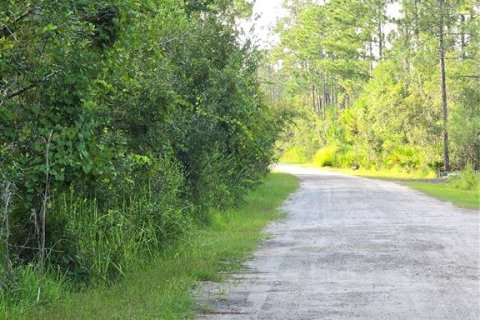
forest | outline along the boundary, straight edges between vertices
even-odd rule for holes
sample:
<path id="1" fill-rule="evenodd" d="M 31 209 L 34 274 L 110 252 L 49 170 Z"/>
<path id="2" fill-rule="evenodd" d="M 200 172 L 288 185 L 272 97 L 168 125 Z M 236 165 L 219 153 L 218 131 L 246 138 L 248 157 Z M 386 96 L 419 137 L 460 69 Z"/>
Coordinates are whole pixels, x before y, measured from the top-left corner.
<path id="1" fill-rule="evenodd" d="M 257 74 L 262 55 L 250 44 L 239 42 L 235 20 L 251 13 L 251 5 L 244 1 L 212 0 L 122 0 L 118 1 L 62 0 L 9 0 L 0 2 L 0 184 L 2 227 L 0 235 L 0 312 L 18 303 L 48 301 L 57 282 L 68 281 L 77 289 L 111 283 L 123 275 L 130 266 L 161 251 L 192 225 L 208 224 L 210 210 L 225 208 L 239 203 L 247 191 L 259 183 L 272 159 L 272 150 L 280 128 L 284 126 L 284 115 L 266 105 L 263 101 Z"/>
<path id="2" fill-rule="evenodd" d="M 480 163 L 480 6 L 477 0 L 285 0 L 286 15 L 279 20 L 275 31 L 281 39 L 273 48 L 261 49 L 239 27 L 239 21 L 252 16 L 252 0 L 1 0 L 0 11 L 0 314 L 26 315 L 35 307 L 57 301 L 63 295 L 115 284 L 128 276 L 129 271 L 165 252 L 181 239 L 212 223 L 213 214 L 243 205 L 248 194 L 262 184 L 273 162 L 312 164 L 316 166 L 394 172 L 415 177 L 436 178 L 457 170 L 475 178 L 465 188 L 477 188 Z"/>
<path id="3" fill-rule="evenodd" d="M 293 108 L 298 114 L 290 130 L 286 130 L 279 146 L 282 161 L 298 163 L 311 162 L 317 165 L 372 170 L 387 170 L 424 177 L 434 177 L 456 170 L 480 168 L 480 8 L 478 1 L 418 0 L 389 1 L 385 0 L 356 1 L 352 0 L 312 1 L 293 0 L 285 2 L 289 13 L 277 26 L 281 41 L 271 53 L 270 73 L 274 74 L 267 88 L 270 103 L 280 108 Z"/>

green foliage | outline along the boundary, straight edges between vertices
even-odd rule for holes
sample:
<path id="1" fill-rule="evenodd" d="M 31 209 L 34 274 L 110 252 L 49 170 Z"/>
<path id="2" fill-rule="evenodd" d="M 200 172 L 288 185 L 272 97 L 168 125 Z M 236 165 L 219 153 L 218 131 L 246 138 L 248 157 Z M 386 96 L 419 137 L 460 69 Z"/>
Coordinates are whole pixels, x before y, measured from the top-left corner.
<path id="1" fill-rule="evenodd" d="M 281 41 L 271 54 L 274 85 L 267 89 L 277 94 L 271 98 L 279 105 L 287 105 L 297 112 L 295 123 L 300 124 L 287 129 L 278 145 L 280 160 L 286 159 L 282 155 L 293 147 L 301 151 L 306 160 L 323 166 L 352 167 L 369 170 L 389 170 L 408 173 L 416 171 L 429 176 L 433 171 L 438 175 L 444 165 L 444 131 L 450 135 L 450 167 L 459 171 L 471 162 L 477 170 L 480 165 L 480 107 L 478 64 L 480 53 L 478 4 L 471 0 L 453 1 L 423 1 L 403 0 L 399 2 L 402 18 L 393 18 L 386 2 L 377 0 L 359 1 L 332 0 L 323 5 L 312 1 L 293 1 L 288 3 L 290 14 L 278 24 Z M 439 52 L 441 44 L 438 31 L 441 26 L 445 31 L 442 51 L 446 54 L 447 113 L 444 121 Z M 387 24 L 393 24 L 397 27 L 387 33 Z M 339 146 L 334 153 L 330 146 Z"/>
<path id="2" fill-rule="evenodd" d="M 349 168 L 356 167 L 360 161 L 359 157 L 357 157 L 357 156 L 352 148 L 347 148 L 343 150 L 342 150 L 336 154 L 336 162 L 335 166 L 337 166 L 341 168 Z"/>
<path id="3" fill-rule="evenodd" d="M 107 207 L 106 204 L 101 205 L 97 199 L 92 200 L 78 195 L 73 188 L 57 197 L 52 203 L 52 210 L 56 214 L 49 219 L 47 239 L 50 247 L 54 248 L 49 257 L 50 265 L 63 271 L 78 284 L 99 283 L 108 282 L 122 276 L 129 267 L 140 260 L 150 258 L 191 226 L 191 211 L 181 203 L 180 194 L 184 179 L 179 169 L 172 166 L 168 160 L 158 159 L 155 164 L 159 167 L 151 179 L 133 192 L 128 192 Z M 138 159 L 134 161 L 146 161 Z"/>
<path id="4" fill-rule="evenodd" d="M 321 123 L 318 118 L 314 117 L 311 112 L 306 111 L 304 112 L 299 112 L 292 116 L 289 127 L 285 128 L 280 139 L 276 144 L 277 150 L 280 156 L 280 161 L 290 163 L 304 163 L 309 161 L 315 154 L 322 140 L 321 133 Z"/>
<path id="5" fill-rule="evenodd" d="M 305 156 L 302 151 L 298 148 L 294 147 L 292 147 L 282 153 L 282 155 L 279 160 L 281 163 L 292 164 L 302 164 L 306 162 L 307 160 Z"/>
<path id="6" fill-rule="evenodd" d="M 469 163 L 475 165 L 473 166 L 480 170 L 480 112 L 478 112 L 480 107 L 480 93 L 478 89 L 478 81 L 467 81 L 462 87 L 458 104 L 452 117 L 451 126 L 451 135 L 453 144 L 454 158 L 459 167 L 463 168 Z"/>
<path id="7" fill-rule="evenodd" d="M 137 261 L 134 267 L 128 270 L 128 275 L 113 286 L 96 288 L 79 293 L 63 292 L 62 300 L 52 300 L 56 303 L 44 304 L 32 310 L 26 307 L 21 315 L 18 309 L 13 309 L 8 319 L 77 319 L 121 319 L 144 318 L 167 319 L 183 319 L 193 317 L 196 307 L 192 300 L 191 292 L 197 281 L 208 279 L 221 279 L 227 271 L 236 270 L 264 237 L 262 231 L 268 223 L 282 215 L 278 208 L 287 196 L 299 186 L 295 177 L 283 174 L 270 174 L 260 187 L 247 195 L 244 203 L 238 207 L 223 211 L 213 210 L 211 217 L 211 224 L 203 227 L 194 227 L 180 237 L 176 243 L 155 256 L 150 262 Z M 37 288 L 32 288 L 33 296 L 37 292 Z"/>
<path id="8" fill-rule="evenodd" d="M 424 163 L 424 159 L 422 157 L 422 151 L 420 148 L 411 146 L 399 146 L 394 148 L 392 152 L 387 156 L 387 163 L 386 167 L 391 168 L 397 166 L 406 170 L 406 171 L 418 169 L 420 164 Z"/>
<path id="9" fill-rule="evenodd" d="M 331 167 L 337 165 L 337 160 L 336 158 L 338 150 L 338 147 L 334 145 L 330 145 L 323 148 L 318 151 L 315 155 L 313 159 L 313 163 L 316 165 L 323 167 Z"/>
<path id="10" fill-rule="evenodd" d="M 470 190 L 478 192 L 480 198 L 480 173 L 474 169 L 471 164 L 467 164 L 466 168 L 460 172 L 458 176 L 454 176 L 450 177 L 448 182 L 451 186 L 460 190 Z"/>
<path id="11" fill-rule="evenodd" d="M 273 147 L 284 121 L 282 114 L 266 106 L 262 99 L 257 71 L 262 57 L 256 49 L 240 43 L 235 18 L 251 13 L 251 4 L 242 0 L 175 1 L 169 0 L 141 1 L 132 0 L 110 1 L 33 0 L 29 2 L 10 0 L 0 2 L 0 186 L 11 185 L 8 197 L 2 197 L 2 215 L 8 216 L 9 222 L 0 238 L 3 256 L 0 283 L 9 282 L 9 266 L 20 269 L 27 265 L 39 266 L 38 272 L 52 270 L 69 278 L 75 287 L 110 282 L 123 275 L 135 261 L 149 258 L 166 247 L 195 223 L 207 223 L 212 209 L 224 209 L 240 203 L 247 192 L 263 178 L 273 157 Z M 18 282 L 11 285 L 20 288 L 24 285 Z"/>
<path id="12" fill-rule="evenodd" d="M 60 300 L 70 288 L 66 279 L 48 274 L 43 276 L 38 273 L 35 266 L 31 265 L 27 265 L 16 269 L 14 276 L 14 282 L 10 284 L 10 287 L 3 287 L 0 293 L 0 313 L 6 317 L 5 319 L 14 319 L 21 316 L 26 316 L 33 306 L 40 306 L 50 302 Z"/>

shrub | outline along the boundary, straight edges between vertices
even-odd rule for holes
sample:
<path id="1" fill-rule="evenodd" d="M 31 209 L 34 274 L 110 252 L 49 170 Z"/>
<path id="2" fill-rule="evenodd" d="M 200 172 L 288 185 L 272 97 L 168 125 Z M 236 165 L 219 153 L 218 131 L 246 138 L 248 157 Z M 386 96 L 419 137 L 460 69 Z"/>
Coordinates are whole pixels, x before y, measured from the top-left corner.
<path id="1" fill-rule="evenodd" d="M 335 166 L 337 166 L 343 168 L 350 168 L 356 165 L 358 165 L 357 160 L 357 158 L 354 151 L 349 148 L 345 148 L 347 149 L 342 150 L 342 152 L 338 152 L 336 158 L 336 162 Z"/>
<path id="2" fill-rule="evenodd" d="M 78 284 L 108 282 L 123 274 L 135 261 L 153 256 L 161 248 L 172 241 L 190 225 L 190 217 L 181 198 L 184 179 L 178 166 L 173 160 L 158 158 L 154 163 L 143 170 L 144 179 L 138 179 L 133 188 L 120 185 L 114 189 L 118 201 L 101 203 L 95 198 L 90 198 L 71 189 L 55 198 L 52 204 L 52 213 L 47 226 L 47 244 L 52 249 L 49 257 L 49 265 L 64 272 Z"/>
<path id="3" fill-rule="evenodd" d="M 478 190 L 480 193 L 480 173 L 474 169 L 472 164 L 468 163 L 465 169 L 458 174 L 460 175 L 450 177 L 448 183 L 454 187 L 458 189 L 465 190 Z"/>
<path id="4" fill-rule="evenodd" d="M 424 159 L 422 159 L 422 150 L 418 147 L 411 146 L 405 145 L 407 146 L 398 146 L 387 156 L 385 160 L 387 167 L 391 168 L 396 166 L 400 166 L 400 167 L 408 172 L 409 171 L 415 170 L 419 168 L 420 164 L 424 163 Z"/>
<path id="5" fill-rule="evenodd" d="M 315 165 L 323 167 L 331 166 L 335 166 L 337 163 L 337 155 L 338 147 L 335 145 L 331 145 L 321 149 L 315 154 L 313 162 Z"/>
<path id="6" fill-rule="evenodd" d="M 158 253 L 194 222 L 208 222 L 209 209 L 229 207 L 239 201 L 265 175 L 272 157 L 274 143 L 285 120 L 281 113 L 264 105 L 257 71 L 263 55 L 253 46 L 239 42 L 233 17 L 235 3 L 222 1 L 222 6 L 201 6 L 190 12 L 174 1 L 122 1 L 122 5 L 113 6 L 106 0 L 77 4 L 71 1 L 41 1 L 31 8 L 24 0 L 0 1 L 0 21 L 15 22 L 15 29 L 0 39 L 2 95 L 0 113 L 0 186 L 7 182 L 15 187 L 14 196 L 0 197 L 1 208 L 9 207 L 8 242 L 0 251 L 11 260 L 1 266 L 0 274 L 11 265 L 21 271 L 24 266 L 38 264 L 41 275 L 48 267 L 66 275 L 78 285 L 109 282 L 123 274 L 133 262 Z M 152 44 L 157 44 L 162 50 L 152 50 Z M 5 242 L 3 229 L 0 243 Z"/>
<path id="7" fill-rule="evenodd" d="M 287 149 L 280 158 L 278 162 L 289 164 L 302 164 L 307 162 L 307 160 L 305 156 L 301 150 L 297 147 L 292 147 L 288 149 Z"/>

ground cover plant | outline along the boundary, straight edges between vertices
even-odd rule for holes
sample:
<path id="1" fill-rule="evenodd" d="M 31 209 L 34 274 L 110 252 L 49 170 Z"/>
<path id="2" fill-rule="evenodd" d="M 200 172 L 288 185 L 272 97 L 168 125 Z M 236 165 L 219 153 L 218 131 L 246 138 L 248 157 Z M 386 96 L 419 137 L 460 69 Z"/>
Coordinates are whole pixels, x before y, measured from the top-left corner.
<path id="1" fill-rule="evenodd" d="M 237 208 L 213 212 L 211 216 L 211 223 L 205 227 L 195 228 L 184 234 L 174 246 L 156 256 L 149 263 L 137 265 L 129 271 L 127 276 L 112 287 L 104 287 L 75 294 L 69 294 L 55 304 L 35 309 L 19 319 L 70 319 L 186 319 L 195 317 L 196 308 L 190 291 L 202 280 L 218 281 L 228 277 L 228 273 L 238 268 L 243 260 L 256 248 L 257 244 L 267 236 L 261 232 L 265 226 L 274 219 L 281 218 L 284 214 L 279 208 L 287 196 L 297 188 L 298 184 L 297 179 L 289 175 L 276 173 L 268 176 L 264 184 L 247 196 L 244 203 Z"/>

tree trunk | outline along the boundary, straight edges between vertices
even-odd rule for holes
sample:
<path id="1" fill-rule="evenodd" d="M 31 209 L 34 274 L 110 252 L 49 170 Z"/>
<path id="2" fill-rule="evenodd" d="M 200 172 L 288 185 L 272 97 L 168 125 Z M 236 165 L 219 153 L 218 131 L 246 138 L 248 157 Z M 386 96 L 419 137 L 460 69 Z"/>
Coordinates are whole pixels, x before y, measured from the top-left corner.
<path id="1" fill-rule="evenodd" d="M 461 47 L 461 58 L 464 59 L 466 58 L 465 50 L 466 46 L 465 24 L 466 22 L 466 21 L 465 17 L 462 13 L 460 16 L 460 21 L 461 21 L 460 25 Z"/>
<path id="2" fill-rule="evenodd" d="M 441 84 L 442 98 L 443 120 L 443 129 L 444 161 L 444 171 L 447 172 L 450 170 L 449 149 L 448 122 L 448 108 L 447 95 L 446 78 L 445 55 L 445 30 L 444 4 L 444 0 L 439 0 L 440 4 L 440 16 L 439 39 L 440 45 L 439 49 L 439 53 L 441 73 Z"/>
<path id="3" fill-rule="evenodd" d="M 372 74 L 374 67 L 374 60 L 375 60 L 373 52 L 373 41 L 375 41 L 371 39 L 369 42 L 369 46 L 370 62 L 370 75 Z"/>
<path id="4" fill-rule="evenodd" d="M 382 25 L 382 21 L 379 17 L 378 25 L 378 29 L 379 45 L 379 58 L 380 60 L 383 56 L 383 46 L 384 48 L 383 39 L 383 34 Z"/>
<path id="5" fill-rule="evenodd" d="M 9 182 L 5 182 L 2 194 L 3 210 L 3 214 L 2 239 L 4 243 L 4 269 L 7 279 L 11 280 L 13 272 L 12 271 L 12 265 L 10 255 L 10 223 L 9 219 L 10 211 L 10 206 L 12 201 L 13 195 L 13 185 Z"/>

